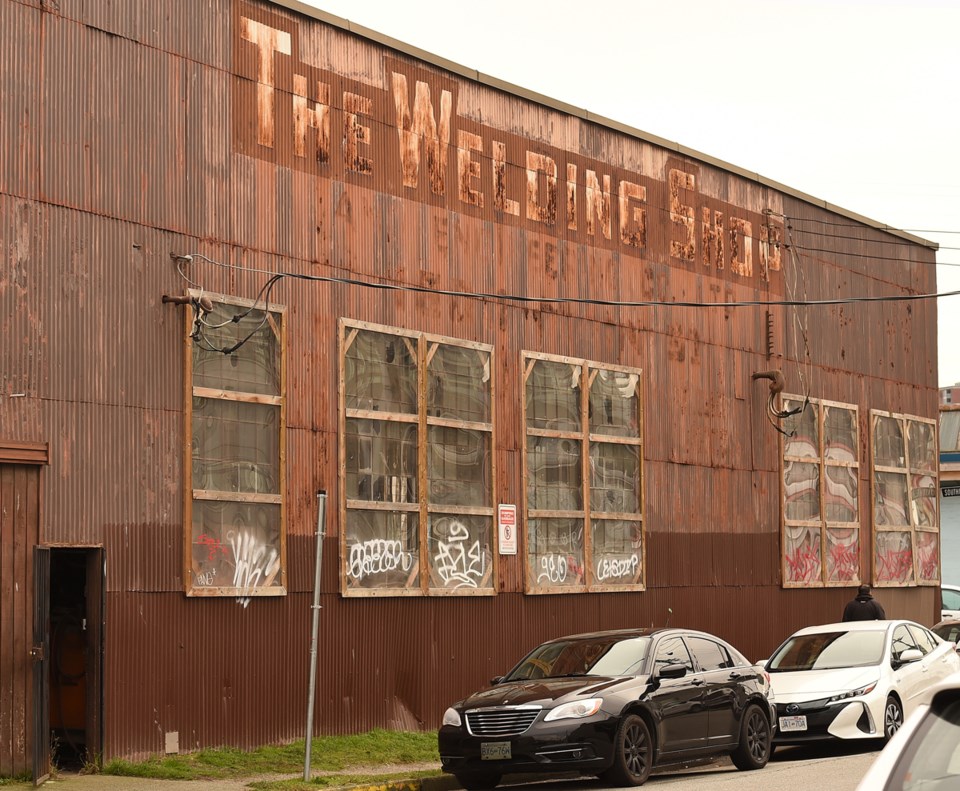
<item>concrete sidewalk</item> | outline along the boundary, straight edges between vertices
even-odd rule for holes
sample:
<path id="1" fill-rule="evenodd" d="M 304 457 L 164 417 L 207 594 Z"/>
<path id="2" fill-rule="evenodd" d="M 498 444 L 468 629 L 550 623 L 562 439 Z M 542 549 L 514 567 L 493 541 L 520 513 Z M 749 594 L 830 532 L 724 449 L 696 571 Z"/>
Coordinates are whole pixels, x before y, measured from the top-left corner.
<path id="1" fill-rule="evenodd" d="M 125 777 L 96 774 L 85 774 L 61 773 L 46 782 L 43 787 L 52 791 L 248 791 L 250 783 L 266 781 L 303 780 L 301 774 L 273 774 L 230 779 L 170 780 Z M 353 791 L 452 791 L 461 787 L 453 776 L 447 774 L 433 777 L 410 779 L 397 779 L 376 783 L 359 785 L 327 786 L 325 791 L 335 787 L 349 789 Z M 405 765 L 407 766 L 368 767 L 360 771 L 351 768 L 350 774 L 399 774 L 407 770 L 412 774 L 418 771 L 439 769 L 439 765 Z M 32 782 L 3 785 L 3 791 L 26 791 L 33 788 Z M 330 772 L 315 772 L 313 776 L 332 776 Z"/>

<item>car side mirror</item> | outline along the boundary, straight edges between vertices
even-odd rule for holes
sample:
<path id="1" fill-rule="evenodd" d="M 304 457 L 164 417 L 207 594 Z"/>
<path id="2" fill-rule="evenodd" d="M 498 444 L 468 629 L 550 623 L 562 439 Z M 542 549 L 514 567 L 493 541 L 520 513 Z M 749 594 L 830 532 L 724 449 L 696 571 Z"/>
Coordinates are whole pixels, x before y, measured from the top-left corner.
<path id="1" fill-rule="evenodd" d="M 669 665 L 662 665 L 656 672 L 656 677 L 660 679 L 676 679 L 683 678 L 687 672 L 687 666 L 680 664 L 673 664 Z"/>
<path id="2" fill-rule="evenodd" d="M 502 682 L 504 677 L 502 676 L 495 676 L 489 680 L 492 687 Z"/>
<path id="3" fill-rule="evenodd" d="M 908 649 L 901 652 L 898 661 L 900 665 L 902 665 L 915 662 L 923 658 L 923 653 L 917 649 Z"/>

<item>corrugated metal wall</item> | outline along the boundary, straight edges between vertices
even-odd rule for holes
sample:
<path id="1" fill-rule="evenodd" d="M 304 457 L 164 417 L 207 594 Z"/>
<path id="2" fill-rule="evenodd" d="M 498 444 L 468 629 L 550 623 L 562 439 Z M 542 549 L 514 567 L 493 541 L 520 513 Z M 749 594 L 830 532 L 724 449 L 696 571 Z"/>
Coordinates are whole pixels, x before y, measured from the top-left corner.
<path id="1" fill-rule="evenodd" d="M 269 270 L 514 296 L 712 302 L 892 295 L 935 291 L 934 252 L 739 172 L 474 80 L 265 2 L 145 0 L 116 3 L 0 3 L 0 249 L 4 266 L 0 279 L 0 438 L 50 442 L 41 541 L 105 547 L 107 566 L 104 758 L 161 752 L 166 731 L 178 731 L 181 749 L 226 743 L 244 747 L 303 736 L 317 489 L 328 491 L 317 725 L 327 733 L 375 727 L 435 728 L 447 704 L 508 666 L 537 641 L 569 631 L 666 622 L 716 631 L 759 659 L 795 626 L 838 616 L 849 590 L 785 590 L 780 587 L 779 439 L 765 417 L 767 382 L 750 380 L 756 371 L 782 369 L 788 390 L 859 405 L 861 422 L 860 513 L 869 514 L 868 409 L 936 416 L 936 305 L 932 302 L 762 309 L 540 303 L 370 290 L 344 284 L 284 281 L 273 297 L 287 306 L 287 408 L 288 596 L 239 606 L 231 599 L 188 599 L 182 594 L 183 315 L 160 298 L 187 290 L 169 255 L 197 253 L 256 272 L 191 263 L 184 274 L 207 290 L 252 299 Z M 521 556 L 500 558 L 498 597 L 343 600 L 338 593 L 337 321 L 341 316 L 492 344 L 495 349 L 497 502 L 522 503 L 521 349 L 643 368 L 647 592 L 525 597 Z M 430 84 L 435 109 L 443 89 L 451 91 L 454 126 L 480 137 L 482 208 L 463 200 L 453 136 L 442 196 L 433 191 L 424 154 L 417 188 L 404 187 L 391 85 L 394 73 L 406 76 L 411 104 L 416 80 Z M 752 276 L 669 258 L 670 242 L 680 238 L 670 212 L 669 170 L 695 176 L 695 208 L 777 225 L 791 247 L 766 281 L 754 256 Z M 275 147 L 258 145 L 257 51 L 239 35 L 242 17 L 291 32 L 291 56 L 275 59 L 277 86 L 290 86 L 293 69 L 329 86 L 332 121 L 328 160 L 296 155 L 290 114 L 276 114 Z M 561 184 L 557 223 L 551 226 L 496 207 L 492 143 L 502 143 L 513 176 L 525 169 L 528 150 L 577 167 L 577 228 L 567 224 Z M 585 172 L 635 180 L 647 189 L 647 246 L 641 251 L 587 229 Z M 370 172 L 353 172 L 346 164 L 345 93 L 368 98 Z M 937 611 L 936 589 L 913 588 L 882 591 L 887 613 L 930 621 Z M 506 197 L 523 202 L 525 185 L 518 177 Z M 290 104 L 289 87 L 277 87 L 276 100 Z"/>

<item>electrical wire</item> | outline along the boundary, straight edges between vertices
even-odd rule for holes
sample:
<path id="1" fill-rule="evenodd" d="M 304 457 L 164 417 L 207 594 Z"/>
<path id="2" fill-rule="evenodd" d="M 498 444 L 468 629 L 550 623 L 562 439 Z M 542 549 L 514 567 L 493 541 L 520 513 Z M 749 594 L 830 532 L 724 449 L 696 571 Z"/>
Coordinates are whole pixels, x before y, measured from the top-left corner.
<path id="1" fill-rule="evenodd" d="M 781 300 L 746 300 L 735 302 L 716 302 L 649 300 L 627 301 L 577 297 L 549 297 L 469 291 L 457 291 L 405 284 L 365 281 L 354 278 L 327 276 L 290 272 L 275 272 L 258 268 L 227 264 L 202 256 L 197 256 L 226 269 L 256 274 L 264 274 L 277 279 L 289 278 L 298 280 L 356 286 L 370 289 L 511 302 L 542 304 L 580 304 L 610 307 L 664 307 L 719 308 L 728 309 L 745 307 L 784 306 L 822 306 L 867 303 L 885 303 L 918 301 L 951 297 L 960 295 L 960 290 L 930 293 L 806 300 L 791 299 Z"/>

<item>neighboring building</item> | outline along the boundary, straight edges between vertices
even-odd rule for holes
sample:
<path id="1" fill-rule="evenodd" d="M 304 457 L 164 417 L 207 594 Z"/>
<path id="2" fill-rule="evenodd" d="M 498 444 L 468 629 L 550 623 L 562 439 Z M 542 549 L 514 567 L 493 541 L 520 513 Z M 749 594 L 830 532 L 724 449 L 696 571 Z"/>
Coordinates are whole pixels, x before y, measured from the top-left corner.
<path id="1" fill-rule="evenodd" d="M 940 482 L 942 581 L 949 584 L 960 585 L 960 403 L 954 406 L 941 406 L 939 435 L 940 461 L 939 478 Z"/>
<path id="2" fill-rule="evenodd" d="M 936 303 L 899 298 L 935 293 L 935 245 L 691 150 L 482 75 L 287 0 L 91 3 L 16 0 L 0 4 L 0 252 L 0 774 L 46 770 L 51 730 L 61 754 L 132 758 L 224 744 L 244 747 L 303 738 L 318 523 L 323 529 L 316 723 L 320 733 L 438 726 L 444 708 L 550 636 L 601 628 L 670 623 L 711 630 L 759 658 L 799 625 L 836 619 L 859 581 L 872 582 L 888 613 L 933 623 L 939 602 Z"/>
<path id="3" fill-rule="evenodd" d="M 960 382 L 952 386 L 944 387 L 939 388 L 940 398 L 940 404 L 945 406 L 954 405 L 960 405 Z"/>

